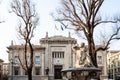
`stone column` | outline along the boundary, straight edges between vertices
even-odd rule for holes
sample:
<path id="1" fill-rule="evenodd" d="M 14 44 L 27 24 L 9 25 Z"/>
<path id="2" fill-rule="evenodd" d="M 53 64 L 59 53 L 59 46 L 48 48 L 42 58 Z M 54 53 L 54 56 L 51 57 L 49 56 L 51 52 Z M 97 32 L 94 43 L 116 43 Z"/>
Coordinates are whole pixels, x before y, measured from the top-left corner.
<path id="1" fill-rule="evenodd" d="M 106 79 L 108 78 L 107 71 L 107 55 L 106 51 L 104 51 L 102 52 L 103 58 L 103 74 L 101 76 L 101 80 Z"/>
<path id="2" fill-rule="evenodd" d="M 107 73 L 107 52 L 105 50 L 103 53 L 104 57 L 103 55 L 104 59 L 104 62 L 105 60 L 104 65 L 104 70 L 103 70 L 104 72 L 104 76 L 108 76 Z"/>
<path id="3" fill-rule="evenodd" d="M 42 58 L 41 63 L 42 61 L 42 68 L 41 66 L 42 74 L 41 72 L 42 76 L 45 76 L 45 50 L 42 54 Z"/>
<path id="4" fill-rule="evenodd" d="M 76 63 L 75 56 L 76 54 L 72 52 L 73 58 L 73 65 L 71 66 L 75 67 L 75 61 Z"/>

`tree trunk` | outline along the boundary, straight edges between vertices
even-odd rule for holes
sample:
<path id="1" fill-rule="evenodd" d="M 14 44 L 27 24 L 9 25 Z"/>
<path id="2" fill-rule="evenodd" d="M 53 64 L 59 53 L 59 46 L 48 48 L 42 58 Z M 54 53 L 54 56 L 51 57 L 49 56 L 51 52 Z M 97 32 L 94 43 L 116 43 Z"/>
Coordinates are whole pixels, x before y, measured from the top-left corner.
<path id="1" fill-rule="evenodd" d="M 32 69 L 29 69 L 28 72 L 28 80 L 32 80 Z"/>
<path id="2" fill-rule="evenodd" d="M 95 46 L 92 33 L 90 35 L 89 33 L 88 42 L 88 48 L 91 61 L 93 65 L 93 66 L 98 67 L 97 63 L 97 59 L 96 56 L 97 58 L 95 50 Z"/>
<path id="3" fill-rule="evenodd" d="M 93 66 L 98 67 L 97 63 L 97 59 L 96 56 L 97 58 L 96 53 L 89 53 L 93 55 L 91 55 L 91 60 L 93 64 Z"/>

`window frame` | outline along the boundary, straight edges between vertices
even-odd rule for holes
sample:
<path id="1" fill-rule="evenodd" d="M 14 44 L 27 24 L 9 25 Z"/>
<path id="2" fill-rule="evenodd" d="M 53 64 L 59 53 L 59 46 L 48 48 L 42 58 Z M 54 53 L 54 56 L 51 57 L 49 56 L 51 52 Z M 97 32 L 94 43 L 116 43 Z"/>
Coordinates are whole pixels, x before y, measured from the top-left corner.
<path id="1" fill-rule="evenodd" d="M 35 56 L 35 62 L 36 64 L 40 64 L 40 56 Z"/>

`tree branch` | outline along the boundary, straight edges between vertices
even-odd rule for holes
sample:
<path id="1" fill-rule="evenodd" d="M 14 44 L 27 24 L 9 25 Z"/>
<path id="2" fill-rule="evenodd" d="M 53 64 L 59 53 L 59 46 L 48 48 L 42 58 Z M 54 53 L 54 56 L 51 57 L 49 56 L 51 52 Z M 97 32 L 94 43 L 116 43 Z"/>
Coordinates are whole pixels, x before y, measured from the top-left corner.
<path id="1" fill-rule="evenodd" d="M 94 27 L 100 24 L 105 23 L 117 23 L 119 21 L 99 21 L 98 23 L 97 21 L 95 25 L 94 23 Z"/>
<path id="2" fill-rule="evenodd" d="M 114 36 L 118 35 L 119 31 L 120 31 L 120 27 L 118 27 L 115 33 L 111 35 L 111 36 L 106 43 L 107 44 L 103 47 L 100 47 L 96 49 L 96 52 L 100 50 L 104 50 L 103 51 L 108 49 L 108 47 L 111 41 L 116 39 L 119 40 L 120 38 L 120 37 L 116 37 Z"/>

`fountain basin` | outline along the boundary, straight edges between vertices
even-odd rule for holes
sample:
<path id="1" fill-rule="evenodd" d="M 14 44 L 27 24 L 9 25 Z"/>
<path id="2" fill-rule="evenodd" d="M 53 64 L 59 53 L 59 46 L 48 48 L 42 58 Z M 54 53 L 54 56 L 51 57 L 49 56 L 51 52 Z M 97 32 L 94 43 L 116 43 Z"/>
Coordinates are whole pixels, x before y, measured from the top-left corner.
<path id="1" fill-rule="evenodd" d="M 68 79 L 69 80 L 89 80 L 97 78 L 99 74 L 101 71 L 101 69 L 94 67 L 81 67 L 79 68 L 71 68 L 63 69 L 62 71 L 62 75 Z"/>
<path id="2" fill-rule="evenodd" d="M 80 68 L 71 68 L 63 69 L 62 72 L 65 72 L 74 71 L 72 72 L 76 71 L 74 72 L 79 71 L 101 71 L 101 69 L 94 67 L 82 67 Z"/>

